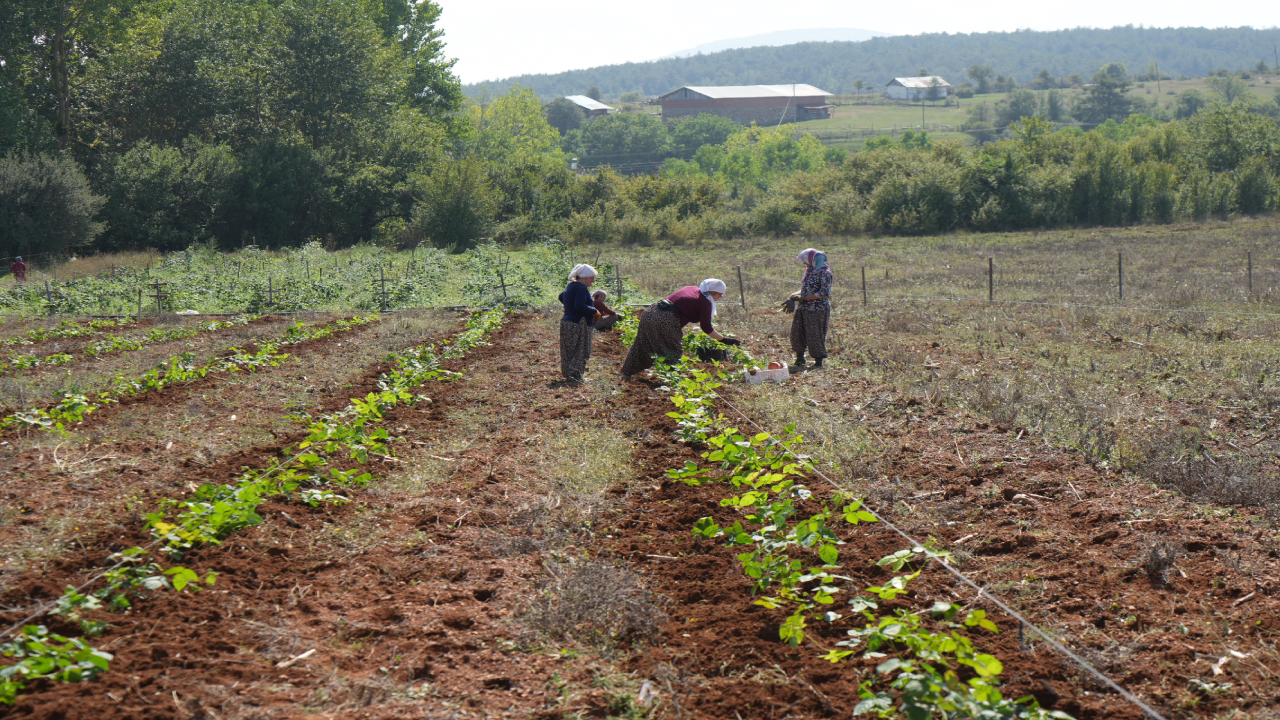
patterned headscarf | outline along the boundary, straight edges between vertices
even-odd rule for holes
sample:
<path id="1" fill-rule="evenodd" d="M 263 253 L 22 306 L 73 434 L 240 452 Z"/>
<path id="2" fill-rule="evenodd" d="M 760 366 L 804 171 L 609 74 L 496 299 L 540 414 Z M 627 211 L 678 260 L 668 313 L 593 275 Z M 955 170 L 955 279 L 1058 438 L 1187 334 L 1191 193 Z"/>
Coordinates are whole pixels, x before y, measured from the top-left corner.
<path id="1" fill-rule="evenodd" d="M 828 267 L 826 254 L 814 248 L 808 248 L 800 253 L 797 258 L 808 266 L 807 272 L 817 271 L 822 269 Z"/>

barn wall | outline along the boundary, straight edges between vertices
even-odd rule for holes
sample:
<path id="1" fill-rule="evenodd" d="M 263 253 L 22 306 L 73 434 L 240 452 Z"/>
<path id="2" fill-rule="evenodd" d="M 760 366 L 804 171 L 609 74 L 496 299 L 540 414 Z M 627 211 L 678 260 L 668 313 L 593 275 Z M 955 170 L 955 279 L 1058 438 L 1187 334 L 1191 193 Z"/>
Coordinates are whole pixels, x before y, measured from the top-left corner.
<path id="1" fill-rule="evenodd" d="M 753 122 L 760 125 L 770 125 L 795 122 L 795 106 L 784 107 L 772 106 L 725 106 L 669 107 L 664 102 L 663 113 L 664 121 L 690 117 L 705 113 L 727 117 L 743 125 L 749 125 Z"/>
<path id="2" fill-rule="evenodd" d="M 826 104 L 824 96 L 799 96 L 795 97 L 730 98 L 722 99 L 662 99 L 663 120 L 670 120 L 691 117 L 704 113 L 728 117 L 742 124 L 776 125 L 780 122 L 787 123 L 796 122 L 796 107 L 819 106 Z"/>

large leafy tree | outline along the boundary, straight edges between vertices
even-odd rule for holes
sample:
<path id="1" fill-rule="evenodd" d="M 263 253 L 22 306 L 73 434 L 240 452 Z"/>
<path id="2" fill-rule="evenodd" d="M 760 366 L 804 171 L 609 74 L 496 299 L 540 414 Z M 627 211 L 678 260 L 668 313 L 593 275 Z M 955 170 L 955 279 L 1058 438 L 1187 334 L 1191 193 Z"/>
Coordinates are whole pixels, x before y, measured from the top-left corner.
<path id="1" fill-rule="evenodd" d="M 95 58 L 123 38 L 126 27 L 136 7 L 136 0 L 8 0 L 0 11 L 0 68 L 6 84 L 20 89 L 30 107 L 52 125 L 58 151 L 66 150 L 72 141 L 73 115 L 79 85 Z"/>
<path id="2" fill-rule="evenodd" d="M 667 149 L 670 141 L 665 125 L 655 116 L 644 113 L 618 113 L 598 117 L 585 122 L 580 130 L 565 137 L 566 148 L 581 155 L 588 156 L 611 155 L 629 155 L 659 152 Z"/>
<path id="3" fill-rule="evenodd" d="M 714 145 L 723 143 L 732 135 L 743 129 L 741 125 L 729 118 L 707 113 L 703 113 L 679 122 L 671 130 L 672 146 L 690 151 L 694 151 L 705 145 Z"/>
<path id="4" fill-rule="evenodd" d="M 559 131 L 562 136 L 572 130 L 578 129 L 585 118 L 585 113 L 581 107 L 565 98 L 561 97 L 554 100 L 544 107 L 544 114 L 548 123 Z"/>
<path id="5" fill-rule="evenodd" d="M 1077 104 L 1074 114 L 1080 120 L 1086 123 L 1100 124 L 1111 118 L 1119 122 L 1128 117 L 1135 107 L 1135 100 L 1124 95 L 1131 85 L 1125 65 L 1118 63 L 1109 63 L 1094 74 L 1092 79 L 1093 85 L 1086 89 L 1085 96 Z"/>

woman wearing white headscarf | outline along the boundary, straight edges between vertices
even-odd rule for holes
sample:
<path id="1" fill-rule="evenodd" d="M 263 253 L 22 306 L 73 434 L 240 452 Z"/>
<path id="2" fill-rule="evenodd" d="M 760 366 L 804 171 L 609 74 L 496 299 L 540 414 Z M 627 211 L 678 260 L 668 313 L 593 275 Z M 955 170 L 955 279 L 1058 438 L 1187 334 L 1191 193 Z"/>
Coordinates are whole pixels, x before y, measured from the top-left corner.
<path id="1" fill-rule="evenodd" d="M 709 277 L 697 286 L 686 286 L 670 294 L 663 300 L 646 308 L 641 317 L 636 338 L 624 362 L 621 372 L 625 379 L 654 365 L 652 356 L 660 356 L 670 361 L 678 360 L 682 354 L 682 329 L 686 324 L 698 322 L 703 332 L 714 339 L 723 341 L 724 337 L 714 330 L 712 320 L 716 314 L 716 302 L 721 299 L 727 288 L 723 281 Z"/>
<path id="2" fill-rule="evenodd" d="M 598 315 L 588 288 L 594 281 L 598 271 L 588 264 L 578 264 L 570 272 L 568 285 L 559 297 L 564 307 L 564 313 L 560 325 L 560 344 L 562 373 L 565 379 L 574 382 L 580 382 L 586 370 L 592 347 L 594 334 L 593 323 Z"/>
<path id="3" fill-rule="evenodd" d="M 794 315 L 790 335 L 791 344 L 796 356 L 795 366 L 799 369 L 805 368 L 805 354 L 807 350 L 814 359 L 814 368 L 822 368 L 827 352 L 825 344 L 830 312 L 830 294 L 833 278 L 825 253 L 813 248 L 807 248 L 796 257 L 807 266 L 803 277 L 801 290 L 790 296 L 798 302 Z"/>

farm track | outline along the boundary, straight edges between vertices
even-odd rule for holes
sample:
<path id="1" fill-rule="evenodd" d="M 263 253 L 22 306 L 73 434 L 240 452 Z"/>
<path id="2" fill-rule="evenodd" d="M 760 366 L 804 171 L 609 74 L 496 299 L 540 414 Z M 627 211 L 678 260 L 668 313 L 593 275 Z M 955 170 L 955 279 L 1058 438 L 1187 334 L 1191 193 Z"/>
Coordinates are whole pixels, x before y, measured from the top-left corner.
<path id="1" fill-rule="evenodd" d="M 348 505 L 316 508 L 276 503 L 262 507 L 263 524 L 188 555 L 184 565 L 221 573 L 215 588 L 142 600 L 130 614 L 99 616 L 114 625 L 93 644 L 117 655 L 110 672 L 90 684 L 37 686 L 5 716 L 50 718 L 453 717 L 558 717 L 614 714 L 618 696 L 633 696 L 642 679 L 656 679 L 658 716 L 702 719 L 842 716 L 856 704 L 858 679 L 871 663 L 827 664 L 812 645 L 792 650 L 776 636 L 784 613 L 754 606 L 734 552 L 713 543 L 695 543 L 690 528 L 699 516 L 729 517 L 722 486 L 689 487 L 666 479 L 665 472 L 699 453 L 671 440 L 670 400 L 649 381 L 618 385 L 612 378 L 623 352 L 616 335 L 599 335 L 587 385 L 559 387 L 554 317 L 534 315 L 513 320 L 468 357 L 448 365 L 466 376 L 424 388 L 433 403 L 393 409 L 384 424 L 398 436 L 398 460 L 373 471 L 378 478 Z M 1170 494 L 1100 475 L 1077 457 L 957 414 L 917 407 L 909 424 L 869 423 L 886 443 L 881 469 L 899 488 L 870 501 L 912 535 L 972 554 L 960 568 L 1172 717 L 1212 717 L 1237 708 L 1262 718 L 1274 710 L 1277 564 L 1274 531 L 1246 527 L 1245 517 L 1202 515 Z M 656 642 L 629 655 L 561 654 L 515 620 L 529 608 L 550 569 L 584 555 L 626 563 L 643 574 L 667 616 Z M 1005 662 L 1006 696 L 1030 695 L 1080 718 L 1138 718 L 1137 711 L 1091 683 L 1031 637 L 1023 648 L 1011 618 L 992 614 L 1004 633 L 976 641 Z M 530 463 L 529 453 L 563 422 L 594 424 L 634 441 L 629 478 L 590 498 L 557 484 L 557 468 Z M 135 529 L 25 576 L 2 599 L 11 608 L 54 597 L 112 547 L 144 541 Z M 862 587 L 888 576 L 869 563 L 904 546 L 889 530 L 872 524 L 845 531 L 845 570 Z M 1165 587 L 1155 586 L 1138 568 L 1149 534 L 1162 530 L 1183 539 L 1187 549 Z M 938 570 L 927 570 L 892 607 L 924 608 L 935 599 L 977 601 Z M 239 464 L 259 465 L 296 437 L 262 446 L 191 471 L 195 482 L 234 479 Z M 840 390 L 823 402 L 853 404 L 886 390 L 832 370 Z M 374 367 L 349 391 L 328 396 L 326 410 L 343 407 L 346 397 L 374 388 L 382 367 Z M 1236 695 L 1189 694 L 1189 679 L 1235 684 Z M 405 491 L 405 473 L 429 469 L 432 481 Z M 843 637 L 844 623 L 813 630 L 824 644 Z M 317 654 L 286 669 L 271 666 L 314 648 Z M 1010 501 L 1010 490 L 1047 497 L 1026 505 Z M 957 523 L 921 522 L 926 506 Z M 466 440 L 454 450 L 439 450 L 456 433 Z M 576 501 L 575 515 L 553 519 Z"/>

